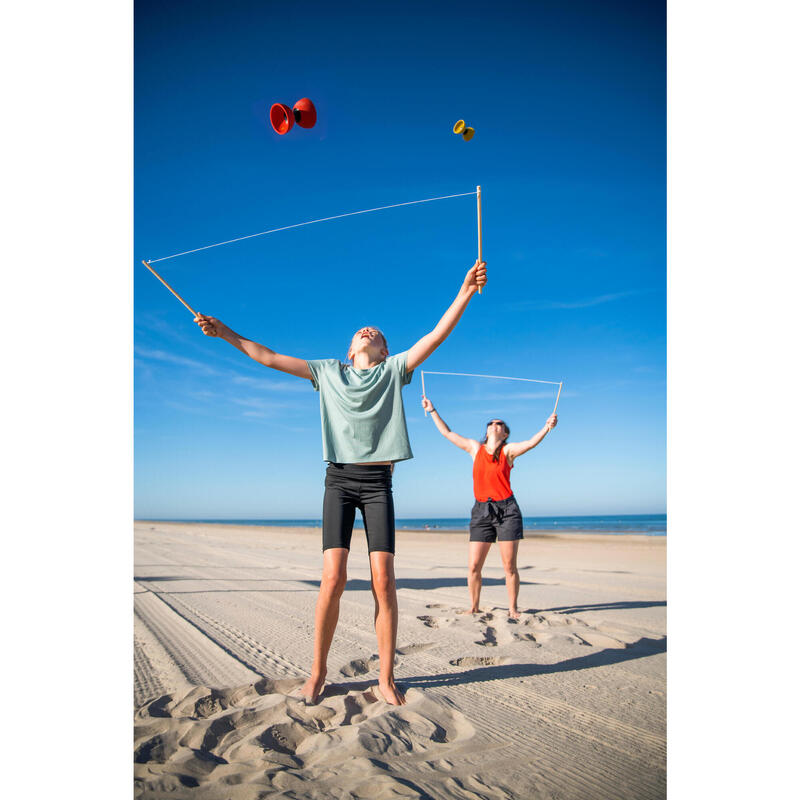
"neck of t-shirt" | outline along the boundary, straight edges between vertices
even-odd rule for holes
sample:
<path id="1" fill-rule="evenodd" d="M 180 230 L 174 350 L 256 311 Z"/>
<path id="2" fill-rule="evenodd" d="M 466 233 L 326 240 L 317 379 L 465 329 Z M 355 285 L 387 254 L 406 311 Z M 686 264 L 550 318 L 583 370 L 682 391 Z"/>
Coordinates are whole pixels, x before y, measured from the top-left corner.
<path id="1" fill-rule="evenodd" d="M 386 358 L 381 358 L 374 360 L 366 353 L 357 353 L 353 356 L 352 363 L 353 368 L 360 369 L 370 369 L 384 362 Z"/>

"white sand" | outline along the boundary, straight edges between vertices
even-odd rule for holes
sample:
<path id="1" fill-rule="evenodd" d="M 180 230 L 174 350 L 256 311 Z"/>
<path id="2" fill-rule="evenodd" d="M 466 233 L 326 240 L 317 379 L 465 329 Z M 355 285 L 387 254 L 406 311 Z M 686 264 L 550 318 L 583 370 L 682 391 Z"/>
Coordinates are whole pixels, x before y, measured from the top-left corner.
<path id="1" fill-rule="evenodd" d="M 396 676 L 409 701 L 404 707 L 389 706 L 376 694 L 377 664 L 368 564 L 363 531 L 355 531 L 348 581 L 329 661 L 328 688 L 315 706 L 291 694 L 307 677 L 312 655 L 313 617 L 322 560 L 320 530 L 140 522 L 136 524 L 135 609 L 136 798 L 385 798 L 534 799 L 663 798 L 665 794 L 665 539 L 660 537 L 571 535 L 526 537 L 519 550 L 521 620 L 510 623 L 498 549 L 493 547 L 484 569 L 483 615 L 458 614 L 466 605 L 466 534 L 398 532 L 396 568 L 400 614 Z"/>

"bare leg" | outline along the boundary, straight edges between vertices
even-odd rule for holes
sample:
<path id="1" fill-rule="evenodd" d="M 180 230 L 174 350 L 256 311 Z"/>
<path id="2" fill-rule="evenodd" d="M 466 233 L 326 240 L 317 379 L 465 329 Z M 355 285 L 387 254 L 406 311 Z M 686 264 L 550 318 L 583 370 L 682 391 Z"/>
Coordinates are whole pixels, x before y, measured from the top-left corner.
<path id="1" fill-rule="evenodd" d="M 480 610 L 479 605 L 482 582 L 482 568 L 491 546 L 490 542 L 469 542 L 469 549 L 468 585 L 471 602 L 471 606 L 470 613 L 478 613 Z"/>
<path id="2" fill-rule="evenodd" d="M 339 610 L 339 602 L 347 580 L 346 571 L 349 550 L 345 548 L 329 548 L 323 552 L 323 569 L 316 609 L 315 620 L 314 658 L 310 677 L 301 690 L 302 694 L 316 701 L 323 688 L 327 671 L 327 658 L 338 620 Z"/>
<path id="3" fill-rule="evenodd" d="M 393 671 L 396 646 L 398 621 L 398 610 L 394 569 L 394 556 L 391 552 L 370 552 L 370 564 L 372 580 L 372 590 L 375 601 L 375 626 L 380 664 L 379 687 L 384 699 L 389 703 L 395 705 L 405 705 L 405 698 L 395 684 Z"/>
<path id="4" fill-rule="evenodd" d="M 518 619 L 520 615 L 517 606 L 519 587 L 519 576 L 517 568 L 517 557 L 519 542 L 520 540 L 506 541 L 499 542 L 501 556 L 505 573 L 505 579 L 509 600 L 509 618 L 514 619 Z"/>

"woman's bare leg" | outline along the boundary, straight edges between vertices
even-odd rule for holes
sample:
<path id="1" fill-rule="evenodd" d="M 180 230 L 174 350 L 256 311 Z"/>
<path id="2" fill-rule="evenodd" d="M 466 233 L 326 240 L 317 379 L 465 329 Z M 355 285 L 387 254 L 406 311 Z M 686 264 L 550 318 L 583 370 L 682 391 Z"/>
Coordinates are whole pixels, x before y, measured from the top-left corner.
<path id="1" fill-rule="evenodd" d="M 302 694 L 316 701 L 323 688 L 327 671 L 327 658 L 338 620 L 340 599 L 346 583 L 347 577 L 346 569 L 349 550 L 345 548 L 329 548 L 323 552 L 323 569 L 316 609 L 315 620 L 314 656 L 310 677 L 301 690 Z"/>
<path id="2" fill-rule="evenodd" d="M 517 605 L 519 589 L 519 574 L 517 568 L 517 555 L 520 540 L 504 541 L 499 542 L 501 556 L 505 573 L 505 579 L 509 600 L 509 618 L 514 619 L 518 619 L 520 615 Z"/>
<path id="3" fill-rule="evenodd" d="M 491 546 L 490 542 L 469 542 L 468 586 L 471 602 L 470 614 L 479 612 L 479 606 L 482 583 L 482 568 Z"/>

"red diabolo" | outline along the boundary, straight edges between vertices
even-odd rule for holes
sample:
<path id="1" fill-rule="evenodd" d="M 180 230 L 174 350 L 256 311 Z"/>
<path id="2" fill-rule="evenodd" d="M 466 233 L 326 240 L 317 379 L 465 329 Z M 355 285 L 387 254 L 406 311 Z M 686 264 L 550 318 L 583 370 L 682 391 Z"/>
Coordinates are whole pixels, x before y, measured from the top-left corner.
<path id="1" fill-rule="evenodd" d="M 291 109 L 284 104 L 278 103 L 274 103 L 270 110 L 270 121 L 275 131 L 279 134 L 286 134 L 294 124 L 294 118 Z"/>
<path id="2" fill-rule="evenodd" d="M 312 128 L 317 120 L 317 114 L 313 102 L 308 98 L 302 98 L 295 103 L 291 110 L 287 105 L 280 103 L 273 104 L 270 110 L 270 122 L 273 128 L 277 133 L 282 135 L 288 132 L 296 122 L 302 128 Z"/>
<path id="3" fill-rule="evenodd" d="M 293 108 L 293 112 L 295 120 L 300 127 L 307 128 L 311 128 L 315 125 L 317 118 L 317 113 L 314 105 L 309 98 L 302 98 L 296 102 Z"/>

